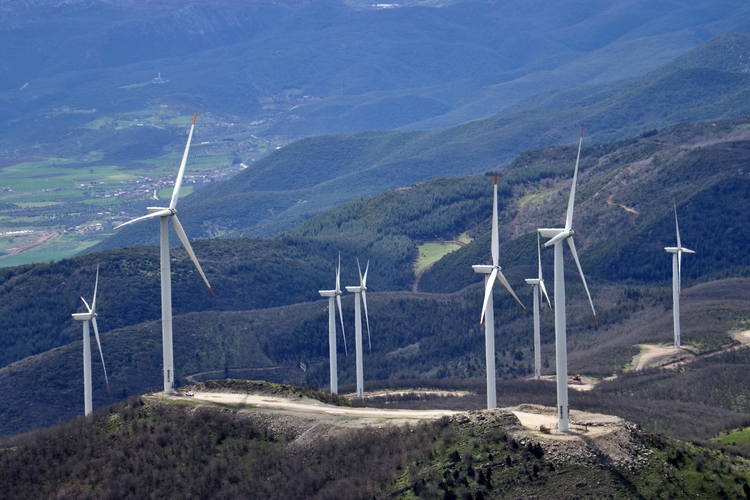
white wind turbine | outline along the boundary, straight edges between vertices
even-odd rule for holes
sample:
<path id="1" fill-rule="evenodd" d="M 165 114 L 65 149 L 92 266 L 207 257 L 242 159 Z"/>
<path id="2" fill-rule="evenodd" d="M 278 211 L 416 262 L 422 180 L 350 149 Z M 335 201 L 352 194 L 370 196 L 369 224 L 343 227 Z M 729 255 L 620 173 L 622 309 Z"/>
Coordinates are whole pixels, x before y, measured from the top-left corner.
<path id="1" fill-rule="evenodd" d="M 534 301 L 533 305 L 534 319 L 534 342 L 535 364 L 535 379 L 540 379 L 541 375 L 541 361 L 540 338 L 540 300 L 543 306 L 544 297 L 546 297 L 548 304 L 551 310 L 551 303 L 547 293 L 542 274 L 540 247 L 537 244 L 538 256 L 538 277 L 535 279 L 525 279 L 526 283 L 533 286 L 533 291 Z M 539 244 L 539 234 L 537 234 Z"/>
<path id="2" fill-rule="evenodd" d="M 348 352 L 346 346 L 341 300 L 340 277 L 340 252 L 339 257 L 338 266 L 336 272 L 336 282 L 334 290 L 323 290 L 319 291 L 320 295 L 324 297 L 328 297 L 329 321 L 329 347 L 330 369 L 330 389 L 332 394 L 338 394 L 337 373 L 337 356 L 336 341 L 335 302 L 337 302 L 344 342 L 345 352 L 348 358 Z"/>
<path id="3" fill-rule="evenodd" d="M 370 353 L 372 353 L 370 337 L 369 317 L 368 316 L 366 298 L 366 289 L 367 276 L 369 268 L 369 259 L 366 265 L 364 276 L 362 275 L 361 268 L 358 258 L 357 259 L 358 269 L 360 282 L 360 286 L 347 286 L 346 290 L 351 293 L 355 293 L 355 342 L 356 364 L 357 392 L 357 399 L 364 399 L 363 374 L 363 362 L 362 331 L 360 297 L 364 306 L 367 328 Z"/>
<path id="4" fill-rule="evenodd" d="M 681 267 L 682 253 L 695 254 L 695 251 L 682 247 L 681 243 L 678 223 L 677 218 L 676 206 L 674 207 L 675 215 L 676 234 L 677 242 L 677 247 L 665 247 L 666 251 L 673 254 L 673 307 L 674 329 L 674 348 L 679 350 L 681 341 L 680 336 L 680 306 L 679 302 L 681 289 Z"/>
<path id="5" fill-rule="evenodd" d="M 497 202 L 497 185 L 498 175 L 495 171 L 494 178 L 494 188 L 491 242 L 492 265 L 473 265 L 474 272 L 485 275 L 485 292 L 480 325 L 485 319 L 486 361 L 487 395 L 487 409 L 496 409 L 496 391 L 494 325 L 493 287 L 496 280 L 500 281 L 522 307 L 528 311 L 514 292 L 504 276 L 498 263 L 499 255 L 498 217 Z"/>
<path id="6" fill-rule="evenodd" d="M 562 244 L 566 239 L 577 266 L 592 309 L 597 326 L 598 320 L 585 278 L 578 257 L 573 239 L 574 232 L 572 225 L 576 184 L 584 129 L 582 125 L 577 156 L 567 211 L 565 227 L 553 229 L 538 229 L 540 236 L 552 238 L 540 247 L 544 248 L 554 245 L 554 279 L 556 350 L 556 364 L 558 431 L 567 432 L 569 428 L 569 409 L 568 404 L 566 319 L 563 249 Z"/>
<path id="7" fill-rule="evenodd" d="M 99 264 L 97 264 L 95 287 L 91 307 L 82 296 L 81 298 L 88 312 L 81 313 L 75 313 L 71 315 L 75 320 L 83 322 L 83 357 L 84 379 L 84 405 L 85 415 L 89 415 L 92 411 L 93 407 L 92 402 L 92 387 L 90 333 L 89 326 L 89 321 L 93 326 L 95 335 L 102 363 L 108 393 L 109 389 L 108 379 L 101 346 L 96 319 L 96 300 L 98 285 Z"/>
<path id="8" fill-rule="evenodd" d="M 171 282 L 169 248 L 168 218 L 172 220 L 175 231 L 201 276 L 214 297 L 216 296 L 205 275 L 198 261 L 182 226 L 177 217 L 176 206 L 188 156 L 193 133 L 197 116 L 195 112 L 192 122 L 183 156 L 176 180 L 169 207 L 147 207 L 148 214 L 144 216 L 134 219 L 115 227 L 115 229 L 147 219 L 160 217 L 160 264 L 161 286 L 162 315 L 164 392 L 170 394 L 174 392 L 174 371 L 172 325 Z"/>

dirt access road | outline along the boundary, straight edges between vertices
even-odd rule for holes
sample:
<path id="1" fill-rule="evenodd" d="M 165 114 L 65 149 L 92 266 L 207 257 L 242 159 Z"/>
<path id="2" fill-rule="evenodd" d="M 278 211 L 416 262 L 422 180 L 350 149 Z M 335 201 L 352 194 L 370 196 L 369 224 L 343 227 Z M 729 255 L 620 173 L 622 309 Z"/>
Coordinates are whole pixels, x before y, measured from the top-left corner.
<path id="1" fill-rule="evenodd" d="M 294 414 L 298 416 L 328 421 L 333 424 L 352 426 L 377 425 L 386 423 L 397 424 L 438 419 L 442 417 L 455 415 L 462 412 L 447 410 L 408 410 L 344 407 L 326 404 L 318 401 L 305 398 L 287 398 L 276 396 L 249 394 L 209 392 L 195 392 L 193 397 L 178 395 L 168 396 L 163 393 L 158 393 L 153 397 L 173 399 L 189 400 L 211 404 L 233 405 L 238 409 L 250 409 Z"/>
<path id="2" fill-rule="evenodd" d="M 750 346 L 750 330 L 740 332 L 730 333 L 734 343 L 714 351 L 701 355 L 696 355 L 687 348 L 676 349 L 672 346 L 647 344 L 640 344 L 641 351 L 638 355 L 634 356 L 631 364 L 637 371 L 653 367 L 672 368 L 701 359 L 714 356 Z"/>

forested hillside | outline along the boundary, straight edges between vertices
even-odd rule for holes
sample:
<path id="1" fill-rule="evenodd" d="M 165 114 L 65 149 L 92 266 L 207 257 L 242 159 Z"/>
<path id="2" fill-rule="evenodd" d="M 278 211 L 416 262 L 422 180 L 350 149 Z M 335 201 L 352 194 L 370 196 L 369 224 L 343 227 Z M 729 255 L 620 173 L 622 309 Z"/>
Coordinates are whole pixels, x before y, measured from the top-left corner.
<path id="1" fill-rule="evenodd" d="M 264 379 L 323 387 L 328 386 L 327 302 L 322 301 L 247 312 L 200 312 L 174 317 L 175 372 L 177 384 L 220 378 Z M 482 290 L 478 284 L 457 294 L 369 293 L 368 303 L 373 353 L 365 357 L 365 390 L 377 381 L 400 380 L 461 379 L 465 381 L 484 377 L 484 328 L 479 324 Z M 640 344 L 671 341 L 671 295 L 668 287 L 604 285 L 590 282 L 601 325 L 596 328 L 582 287 L 573 270 L 567 277 L 569 372 L 602 378 L 627 369 Z M 706 437 L 736 424 L 750 399 L 745 378 L 747 360 L 742 356 L 716 358 L 683 372 L 666 375 L 660 392 L 641 385 L 633 389 L 641 415 L 634 414 L 619 398 L 608 398 L 616 386 L 602 385 L 602 398 L 592 397 L 576 402 L 586 408 L 621 415 L 658 432 L 666 432 L 684 438 L 689 431 Z M 7 396 L 0 400 L 0 433 L 8 434 L 64 422 L 82 412 L 81 344 L 80 340 L 0 368 L 0 392 Z M 161 322 L 155 321 L 102 333 L 102 347 L 108 369 L 111 393 L 107 394 L 99 361 L 93 357 L 94 403 L 96 407 L 157 388 L 161 383 Z M 728 332 L 745 328 L 750 322 L 750 281 L 736 279 L 709 283 L 682 290 L 683 342 L 695 346 L 696 352 L 709 352 L 732 342 Z M 508 293 L 495 293 L 497 376 L 502 379 L 524 378 L 533 372 L 533 327 L 531 319 Z M 337 338 L 339 382 L 346 385 L 355 382 L 353 297 L 343 297 L 348 356 L 340 332 Z M 717 398 L 693 381 L 691 391 L 674 391 L 687 378 L 696 381 L 723 363 L 735 366 L 720 383 L 727 386 L 724 398 Z M 671 398 L 703 415 L 702 405 L 710 405 L 715 419 L 711 424 L 703 417 L 691 423 L 674 424 L 671 404 L 663 403 L 663 391 L 672 391 Z M 543 374 L 555 373 L 553 314 L 546 310 L 542 315 Z M 506 275 L 526 305 L 531 303 L 531 288 L 520 284 L 524 275 L 536 268 L 522 266 L 508 270 Z M 534 402 L 552 405 L 553 385 L 549 393 L 520 391 L 515 403 Z M 717 378 L 707 378 L 705 383 L 716 384 Z M 718 409 L 726 410 L 719 419 Z"/>

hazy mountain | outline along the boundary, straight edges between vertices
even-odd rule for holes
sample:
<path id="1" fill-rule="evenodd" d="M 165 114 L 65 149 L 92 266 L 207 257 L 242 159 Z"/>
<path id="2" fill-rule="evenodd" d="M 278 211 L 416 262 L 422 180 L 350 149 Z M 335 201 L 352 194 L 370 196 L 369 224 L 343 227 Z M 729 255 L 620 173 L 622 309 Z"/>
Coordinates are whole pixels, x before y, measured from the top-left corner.
<path id="1" fill-rule="evenodd" d="M 543 0 L 516 5 L 503 2 L 459 2 L 437 7 L 413 6 L 394 9 L 361 8 L 328 0 L 308 3 L 275 3 L 200 2 L 187 5 L 167 2 L 107 2 L 90 0 L 71 2 L 13 2 L 6 5 L 0 22 L 0 39 L 6 49 L 0 57 L 0 68 L 5 76 L 0 91 L 0 150 L 3 156 L 28 155 L 82 156 L 91 151 L 86 147 L 105 131 L 82 127 L 94 119 L 150 110 L 159 105 L 228 115 L 229 121 L 265 121 L 262 131 L 294 136 L 402 127 L 441 128 L 492 115 L 537 93 L 576 85 L 609 82 L 643 74 L 715 35 L 729 31 L 750 32 L 750 9 L 740 0 L 718 3 L 706 0 L 657 5 L 643 0 L 624 5 L 610 0 L 589 0 L 574 6 Z"/>
<path id="2" fill-rule="evenodd" d="M 189 234 L 197 238 L 217 236 L 270 236 L 295 226 L 313 215 L 344 202 L 435 177 L 473 174 L 500 168 L 525 150 L 555 143 L 573 143 L 582 123 L 586 124 L 586 140 L 599 143 L 649 131 L 682 121 L 727 118 L 749 113 L 750 73 L 746 72 L 750 53 L 750 35 L 726 34 L 713 39 L 644 76 L 616 84 L 572 89 L 538 96 L 525 102 L 523 106 L 529 109 L 436 131 L 383 132 L 309 138 L 293 143 L 258 162 L 229 181 L 200 189 L 181 203 L 181 219 L 190 229 Z M 157 244 L 157 233 L 145 227 L 128 227 L 91 249 L 98 250 L 140 244 Z"/>

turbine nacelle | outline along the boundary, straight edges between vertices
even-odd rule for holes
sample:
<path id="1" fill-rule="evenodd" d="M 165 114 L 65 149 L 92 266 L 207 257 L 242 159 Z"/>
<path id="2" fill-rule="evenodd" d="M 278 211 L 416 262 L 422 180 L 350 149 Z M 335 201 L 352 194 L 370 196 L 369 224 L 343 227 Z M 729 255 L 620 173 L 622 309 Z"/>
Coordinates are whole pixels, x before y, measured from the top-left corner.
<path id="1" fill-rule="evenodd" d="M 495 267 L 491 265 L 473 265 L 472 267 L 475 272 L 475 273 L 484 274 L 491 274 Z M 497 269 L 500 270 L 499 266 Z"/>
<path id="2" fill-rule="evenodd" d="M 525 279 L 525 282 L 530 285 L 538 285 L 544 281 L 540 279 Z"/>
<path id="3" fill-rule="evenodd" d="M 340 291 L 332 290 L 322 290 L 318 292 L 320 293 L 319 294 L 324 297 L 336 297 L 336 296 L 341 294 L 341 292 Z"/>
<path id="4" fill-rule="evenodd" d="M 149 214 L 159 213 L 163 212 L 163 216 L 168 216 L 176 214 L 176 209 L 171 209 L 167 207 L 147 207 L 146 209 Z"/>

